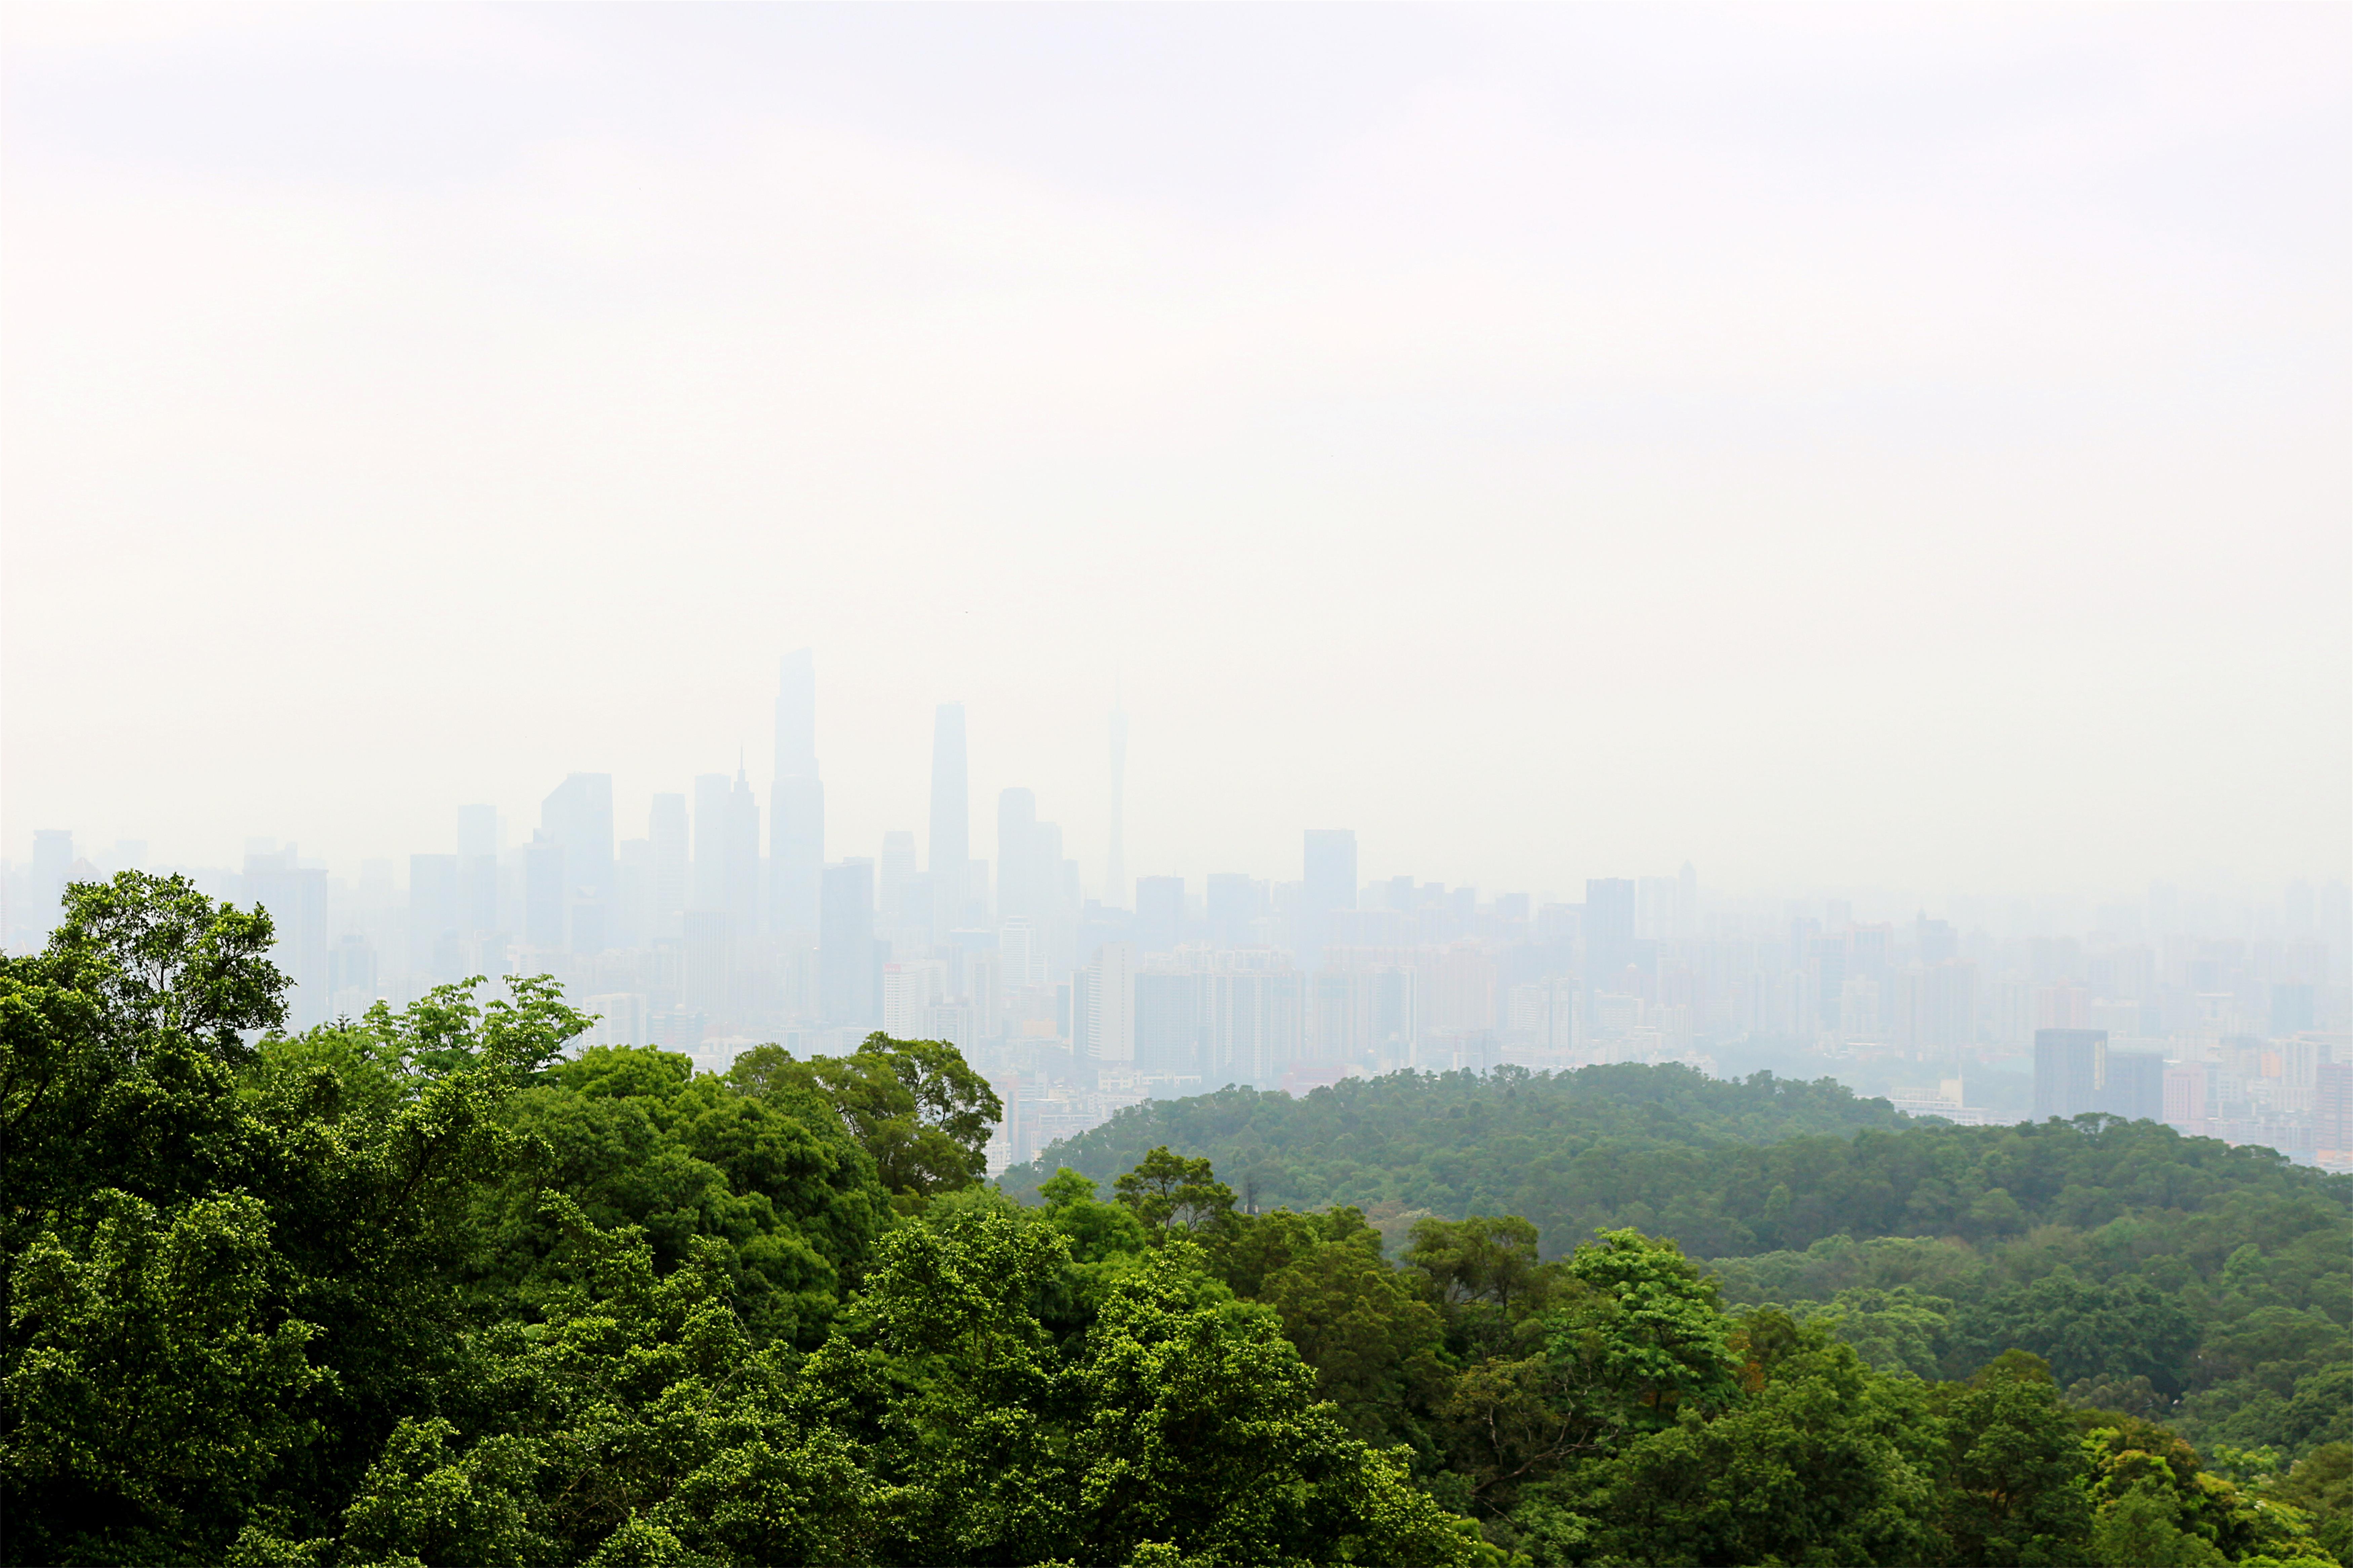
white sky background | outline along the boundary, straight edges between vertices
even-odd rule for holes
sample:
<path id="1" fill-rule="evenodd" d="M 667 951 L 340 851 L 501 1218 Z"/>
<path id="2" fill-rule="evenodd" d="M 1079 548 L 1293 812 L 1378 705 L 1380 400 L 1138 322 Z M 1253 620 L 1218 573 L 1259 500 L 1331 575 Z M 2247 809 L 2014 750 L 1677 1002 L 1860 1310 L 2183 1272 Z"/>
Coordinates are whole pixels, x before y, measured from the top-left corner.
<path id="1" fill-rule="evenodd" d="M 565 771 L 612 771 L 624 837 L 643 832 L 646 796 L 748 756 L 765 804 L 776 655 L 814 644 L 834 857 L 924 824 L 932 704 L 969 705 L 976 854 L 994 856 L 995 791 L 1027 783 L 1098 878 L 1113 667 L 1131 711 L 1129 870 L 1296 876 L 1303 826 L 1356 826 L 1365 871 L 1535 890 L 1696 862 L 1712 888 L 1869 883 L 1998 892 L 2345 875 L 2353 799 L 2348 7 L 1663 8 L 47 8 L 5 13 L 5 849 L 47 826 L 192 862 L 235 863 L 246 835 L 289 837 L 334 864 L 453 847 L 458 804 L 495 799 L 523 834 Z"/>

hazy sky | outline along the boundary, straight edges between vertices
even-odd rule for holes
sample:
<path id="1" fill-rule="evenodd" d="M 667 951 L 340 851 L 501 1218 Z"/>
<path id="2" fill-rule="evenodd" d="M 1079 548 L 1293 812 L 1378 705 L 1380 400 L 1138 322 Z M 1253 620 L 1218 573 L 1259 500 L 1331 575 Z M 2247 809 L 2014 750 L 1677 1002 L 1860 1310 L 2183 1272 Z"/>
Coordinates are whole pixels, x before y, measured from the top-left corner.
<path id="1" fill-rule="evenodd" d="M 167 858 L 233 864 L 247 835 L 289 837 L 335 864 L 454 847 L 456 805 L 492 798 L 522 832 L 567 770 L 613 772 L 624 835 L 642 833 L 647 795 L 748 756 L 765 803 L 776 656 L 813 644 L 834 857 L 924 825 L 932 705 L 968 704 L 977 854 L 993 855 L 995 791 L 1025 783 L 1099 877 L 1114 676 L 1131 715 L 1129 869 L 1296 876 L 1303 826 L 1356 826 L 1365 871 L 1532 889 L 1697 862 L 1711 887 L 1862 882 L 1989 890 L 2345 875 L 2353 806 L 2348 7 L 45 7 L 5 10 L 5 848 L 22 857 L 35 826 L 147 839 Z"/>

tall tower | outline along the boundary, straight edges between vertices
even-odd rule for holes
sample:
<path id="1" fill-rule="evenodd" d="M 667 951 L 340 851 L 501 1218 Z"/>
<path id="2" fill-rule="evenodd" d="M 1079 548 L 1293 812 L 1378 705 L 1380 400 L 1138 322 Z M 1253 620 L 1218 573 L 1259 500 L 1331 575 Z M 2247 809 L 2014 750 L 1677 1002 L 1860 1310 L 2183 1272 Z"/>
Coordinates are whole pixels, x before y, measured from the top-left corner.
<path id="1" fill-rule="evenodd" d="M 1128 721 L 1116 691 L 1109 722 L 1110 761 L 1110 792 L 1109 838 L 1103 902 L 1107 907 L 1128 908 L 1129 898 L 1124 863 L 1124 768 L 1127 742 Z"/>
<path id="2" fill-rule="evenodd" d="M 933 899 L 934 941 L 944 941 L 946 932 L 961 923 L 964 917 L 970 852 L 965 720 L 962 703 L 943 703 L 935 710 L 928 866 Z"/>
<path id="3" fill-rule="evenodd" d="M 814 679 L 812 649 L 804 648 L 786 656 L 781 662 L 779 691 L 776 705 L 776 768 L 772 785 L 769 924 L 772 931 L 814 932 L 818 929 L 819 882 L 824 864 L 824 795 L 814 742 Z"/>
<path id="4" fill-rule="evenodd" d="M 737 934 L 749 934 L 758 923 L 760 875 L 758 807 L 740 755 L 738 773 L 726 797 L 722 905 L 734 920 Z"/>

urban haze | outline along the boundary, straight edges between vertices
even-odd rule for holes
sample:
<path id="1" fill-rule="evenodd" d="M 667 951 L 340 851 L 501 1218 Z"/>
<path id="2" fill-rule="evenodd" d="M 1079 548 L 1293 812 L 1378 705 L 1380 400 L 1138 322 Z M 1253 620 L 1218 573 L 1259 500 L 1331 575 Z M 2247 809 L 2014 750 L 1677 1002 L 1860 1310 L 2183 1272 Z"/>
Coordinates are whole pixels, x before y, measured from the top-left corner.
<path id="1" fill-rule="evenodd" d="M 16 1562 L 1743 1563 L 2353 1563 L 2353 7 L 2286 6 L 16 6 L 6 10 L 0 899 L 11 1325 L 1 1466 Z M 1225 1346 L 1182 1420 L 1183 1344 Z M 1981 1475 L 1993 1450 L 2040 1455 L 2032 1481 Z M 1119 1373 L 1125 1333 L 1178 1372 Z"/>

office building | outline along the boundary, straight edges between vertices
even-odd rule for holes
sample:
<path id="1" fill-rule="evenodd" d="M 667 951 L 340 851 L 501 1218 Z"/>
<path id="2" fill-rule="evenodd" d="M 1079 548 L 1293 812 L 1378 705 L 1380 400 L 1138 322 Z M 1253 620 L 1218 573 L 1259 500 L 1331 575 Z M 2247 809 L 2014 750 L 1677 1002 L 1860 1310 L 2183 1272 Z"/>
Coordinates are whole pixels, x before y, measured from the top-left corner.
<path id="1" fill-rule="evenodd" d="M 2094 1096 L 2094 1110 L 2128 1120 L 2166 1121 L 2166 1063 L 2161 1054 L 2112 1050 L 2105 1053 L 2101 1085 Z"/>
<path id="2" fill-rule="evenodd" d="M 1110 787 L 1108 840 L 1103 902 L 1111 907 L 1125 907 L 1128 896 L 1124 856 L 1124 775 L 1128 732 L 1128 718 L 1115 698 L 1109 718 L 1109 782 Z"/>
<path id="3" fill-rule="evenodd" d="M 933 1011 L 946 1003 L 950 994 L 949 964 L 942 959 L 900 960 L 883 964 L 881 975 L 881 1026 L 883 1032 L 902 1040 L 932 1038 Z"/>
<path id="4" fill-rule="evenodd" d="M 56 928 L 61 917 L 63 897 L 76 857 L 70 830 L 34 830 L 30 870 L 32 915 L 27 926 L 36 943 Z"/>
<path id="5" fill-rule="evenodd" d="M 682 920 L 689 902 L 691 857 L 689 818 L 685 795 L 662 792 L 652 796 L 649 817 L 649 865 L 648 903 L 648 941 L 678 940 L 683 936 Z"/>
<path id="6" fill-rule="evenodd" d="M 408 968 L 412 975 L 442 984 L 463 978 L 463 911 L 459 880 L 459 856 L 417 854 L 410 856 L 408 918 Z"/>
<path id="7" fill-rule="evenodd" d="M 819 889 L 825 853 L 825 800 L 815 744 L 813 653 L 805 647 L 785 657 L 780 667 L 779 692 L 775 710 L 776 771 L 772 785 L 769 930 L 780 932 L 816 932 L 818 923 Z"/>
<path id="8" fill-rule="evenodd" d="M 880 1004 L 873 894 L 873 862 L 857 858 L 824 868 L 820 889 L 818 961 L 819 1014 L 824 1022 L 836 1026 L 870 1026 L 879 1020 Z"/>
<path id="9" fill-rule="evenodd" d="M 568 938 L 567 907 L 569 888 L 565 846 L 540 828 L 523 849 L 523 940 L 528 946 L 546 952 L 565 948 Z"/>
<path id="10" fill-rule="evenodd" d="M 1127 942 L 1103 943 L 1088 964 L 1074 974 L 1072 1033 L 1074 1050 L 1105 1068 L 1132 1070 L 1135 1064 L 1135 950 Z"/>
<path id="11" fill-rule="evenodd" d="M 2163 1121 L 2182 1132 L 2203 1136 L 2207 1116 L 2206 1102 L 2207 1074 L 2203 1064 L 2189 1064 L 2167 1067 L 2162 1077 Z"/>
<path id="12" fill-rule="evenodd" d="M 1357 856 L 1355 832 L 1348 829 L 1307 829 L 1303 838 L 1303 874 L 1298 907 L 1299 930 L 1295 941 L 1304 964 L 1314 967 L 1324 946 L 1333 940 L 1332 917 L 1335 911 L 1354 910 L 1357 897 Z"/>
<path id="13" fill-rule="evenodd" d="M 929 879 L 919 871 L 921 858 L 914 833 L 907 830 L 886 830 L 877 865 L 877 907 L 879 926 L 890 930 L 909 930 L 929 934 L 933 915 Z"/>
<path id="14" fill-rule="evenodd" d="M 1260 945 L 1268 939 L 1262 925 L 1270 912 L 1268 884 L 1241 874 L 1215 872 L 1207 879 L 1206 910 L 1209 942 L 1219 948 L 1241 948 Z"/>
<path id="15" fill-rule="evenodd" d="M 1199 1091 L 1212 1058 L 1210 975 L 1204 972 L 1157 969 L 1148 963 L 1134 975 L 1136 1070 L 1141 1077 L 1179 1094 Z M 1140 902 L 1144 882 L 1138 882 Z"/>
<path id="16" fill-rule="evenodd" d="M 1055 983 L 1075 964 L 1075 921 L 1079 907 L 1071 888 L 1069 864 L 1063 858 L 1061 831 L 1057 825 L 1038 821 L 1034 795 L 1029 789 L 1015 787 L 1000 792 L 997 813 L 997 909 L 1000 921 L 1023 922 L 1030 931 L 1030 984 Z"/>
<path id="17" fill-rule="evenodd" d="M 727 860 L 729 805 L 731 781 L 722 773 L 699 774 L 693 782 L 692 857 L 688 906 L 689 910 L 722 910 L 727 909 Z"/>
<path id="18" fill-rule="evenodd" d="M 928 924 L 937 941 L 964 921 L 970 851 L 965 719 L 962 703 L 944 703 L 935 710 L 931 790 L 928 874 L 931 881 L 932 915 Z"/>
<path id="19" fill-rule="evenodd" d="M 1585 977 L 1588 993 L 1622 991 L 1625 971 L 1636 963 L 1638 897 L 1637 883 L 1627 879 L 1592 879 L 1586 883 L 1586 897 L 1579 923 L 1585 955 Z"/>
<path id="20" fill-rule="evenodd" d="M 581 1009 L 596 1019 L 588 1031 L 570 1043 L 568 1049 L 575 1054 L 591 1047 L 641 1047 L 649 1044 L 649 1011 L 647 995 L 635 993 L 613 993 L 585 996 L 580 1003 Z"/>
<path id="21" fill-rule="evenodd" d="M 502 847 L 496 807 L 482 803 L 459 807 L 458 826 L 461 918 L 459 925 L 470 936 L 485 935 L 503 929 L 499 892 L 499 859 Z"/>
<path id="22" fill-rule="evenodd" d="M 246 900 L 261 904 L 270 917 L 274 932 L 269 959 L 293 984 L 287 999 L 289 1027 L 301 1029 L 330 1021 L 332 999 L 327 874 L 323 868 L 301 866 L 294 845 L 281 848 L 249 850 L 245 858 L 244 882 Z"/>
<path id="23" fill-rule="evenodd" d="M 574 773 L 542 802 L 541 828 L 549 838 L 564 846 L 566 875 L 575 899 L 601 903 L 611 899 L 614 884 L 614 829 L 611 774 Z"/>
<path id="24" fill-rule="evenodd" d="M 2034 1033 L 2034 1118 L 2039 1121 L 2052 1117 L 2064 1119 L 2102 1109 L 2098 1100 L 2105 1082 L 2107 1035 L 2105 1030 L 2070 1028 L 2039 1028 Z"/>
<path id="25" fill-rule="evenodd" d="M 735 931 L 747 937 L 759 928 L 762 887 L 758 809 L 754 794 L 739 760 L 739 772 L 728 793 L 723 855 L 723 906 L 733 919 Z"/>
<path id="26" fill-rule="evenodd" d="M 680 993 L 683 1005 L 709 1017 L 723 1018 L 731 1016 L 734 996 L 737 928 L 733 915 L 724 910 L 697 910 L 688 911 L 683 920 L 684 936 Z"/>

